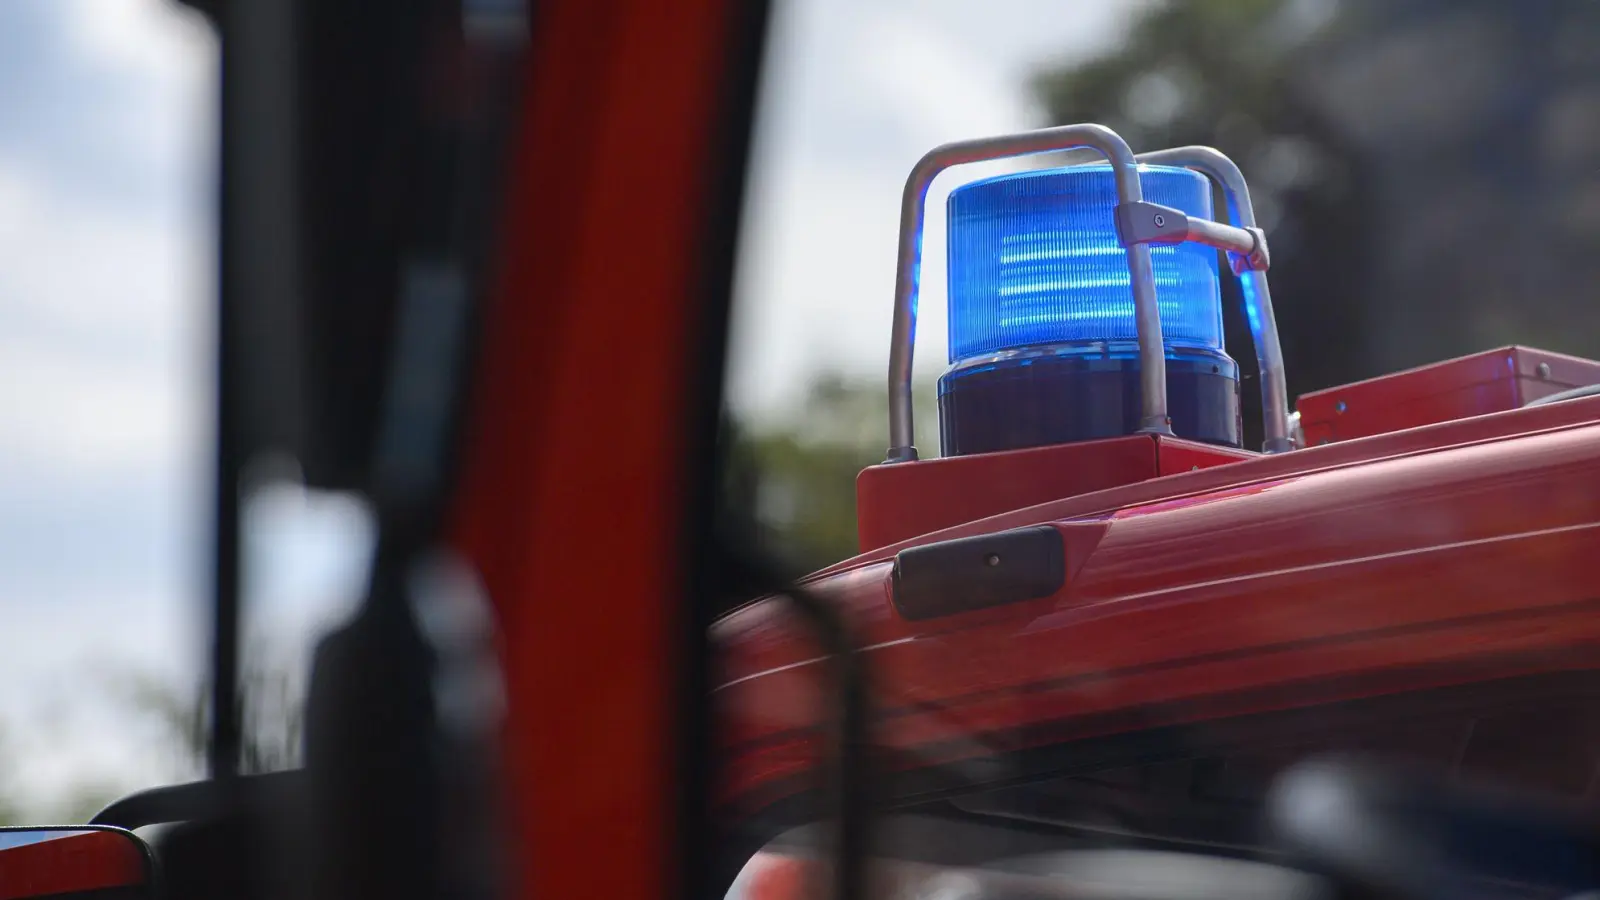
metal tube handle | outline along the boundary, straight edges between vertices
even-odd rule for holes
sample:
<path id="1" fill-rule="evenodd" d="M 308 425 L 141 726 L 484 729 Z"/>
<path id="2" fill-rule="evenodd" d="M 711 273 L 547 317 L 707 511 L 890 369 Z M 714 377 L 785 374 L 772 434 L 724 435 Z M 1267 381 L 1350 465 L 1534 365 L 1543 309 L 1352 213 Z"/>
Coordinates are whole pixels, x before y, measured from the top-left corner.
<path id="1" fill-rule="evenodd" d="M 1263 415 L 1263 451 L 1267 453 L 1283 452 L 1296 448 L 1291 428 L 1284 362 L 1268 284 L 1265 260 L 1240 266 L 1237 257 L 1235 270 L 1240 276 L 1246 316 L 1251 332 L 1260 374 Z M 1141 163 L 1181 166 L 1205 175 L 1221 188 L 1227 203 L 1231 226 L 1260 236 L 1246 181 L 1237 165 L 1222 152 L 1207 146 L 1186 146 L 1140 154 L 1136 158 Z M 1196 237 L 1191 239 L 1214 246 L 1214 242 Z M 1261 251 L 1265 254 L 1265 243 L 1260 243 Z M 1235 248 L 1223 246 L 1232 253 Z"/>
<path id="2" fill-rule="evenodd" d="M 902 200 L 893 322 L 888 379 L 890 445 L 886 463 L 915 461 L 912 401 L 912 375 L 921 256 L 921 239 L 927 191 L 935 177 L 949 167 L 968 163 L 1082 148 L 1095 149 L 1111 163 L 1119 205 L 1142 202 L 1143 196 L 1135 158 L 1125 140 L 1102 125 L 1080 124 L 945 144 L 926 153 L 907 178 Z M 1141 431 L 1171 434 L 1167 405 L 1163 339 L 1148 245 L 1139 243 L 1126 246 L 1139 349 L 1141 394 Z"/>

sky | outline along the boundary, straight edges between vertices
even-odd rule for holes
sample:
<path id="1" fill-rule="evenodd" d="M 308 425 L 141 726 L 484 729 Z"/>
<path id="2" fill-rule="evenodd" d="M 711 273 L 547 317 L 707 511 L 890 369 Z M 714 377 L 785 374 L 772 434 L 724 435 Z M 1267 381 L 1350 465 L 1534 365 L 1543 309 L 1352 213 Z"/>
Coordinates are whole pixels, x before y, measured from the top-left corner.
<path id="1" fill-rule="evenodd" d="M 211 423 L 211 320 L 216 45 L 204 21 L 164 0 L 3 0 L 0 4 L 0 794 L 44 815 L 73 790 L 133 790 L 193 775 L 157 724 L 127 712 L 126 693 L 147 678 L 180 690 L 200 676 L 205 647 Z M 758 418 L 786 415 L 815 375 L 832 369 L 877 377 L 885 372 L 900 189 L 919 155 L 943 141 L 1030 127 L 1039 121 L 1022 83 L 1038 64 L 1084 57 L 1114 41 L 1139 0 L 794 0 L 779 3 L 761 102 L 739 272 L 728 390 L 738 410 Z M 250 499 L 246 512 L 247 599 L 255 630 L 278 654 L 303 654 L 317 625 L 352 602 L 371 543 L 371 527 L 358 501 L 279 485 Z M 930 197 L 919 367 L 943 367 L 942 192 L 984 170 L 972 167 L 938 181 Z"/>
<path id="2" fill-rule="evenodd" d="M 0 730 L 0 790 L 45 794 L 80 773 L 112 781 L 124 771 L 170 776 L 148 750 L 106 725 L 104 705 L 126 665 L 179 679 L 197 670 L 199 632 L 191 606 L 203 581 L 207 386 L 208 203 L 204 195 L 208 153 L 202 132 L 214 82 L 214 52 L 204 27 L 147 3 L 95 0 L 28 0 L 0 4 Z"/>

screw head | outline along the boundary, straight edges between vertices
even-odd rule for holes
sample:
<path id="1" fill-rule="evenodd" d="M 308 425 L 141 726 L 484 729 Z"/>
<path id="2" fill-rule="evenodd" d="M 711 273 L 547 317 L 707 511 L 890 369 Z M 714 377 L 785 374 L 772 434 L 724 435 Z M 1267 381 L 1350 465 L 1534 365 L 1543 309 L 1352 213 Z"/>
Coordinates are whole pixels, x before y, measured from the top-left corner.
<path id="1" fill-rule="evenodd" d="M 1345 401 L 1341 400 L 1336 402 L 1335 407 L 1336 412 L 1341 414 L 1347 411 L 1347 405 Z"/>
<path id="2" fill-rule="evenodd" d="M 1542 380 L 1548 380 L 1551 376 L 1551 369 L 1548 363 L 1540 362 L 1536 368 L 1537 377 Z"/>
<path id="3" fill-rule="evenodd" d="M 996 567 L 1001 563 L 1000 555 L 992 553 L 986 556 L 985 561 L 986 565 L 990 567 Z"/>
<path id="4" fill-rule="evenodd" d="M 1163 214 L 1157 213 L 1154 217 L 1154 223 L 1156 227 L 1165 227 L 1165 218 Z"/>

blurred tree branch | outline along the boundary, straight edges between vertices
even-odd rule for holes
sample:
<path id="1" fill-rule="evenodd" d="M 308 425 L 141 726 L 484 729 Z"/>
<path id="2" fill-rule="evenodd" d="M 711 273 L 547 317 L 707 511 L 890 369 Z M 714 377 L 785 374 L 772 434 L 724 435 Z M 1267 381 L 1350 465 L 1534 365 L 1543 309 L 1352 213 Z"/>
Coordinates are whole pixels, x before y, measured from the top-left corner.
<path id="1" fill-rule="evenodd" d="M 244 729 L 241 751 L 241 771 L 247 774 L 284 770 L 301 764 L 304 722 L 303 687 L 299 669 L 289 661 L 259 651 L 247 656 L 241 675 L 238 702 Z M 121 677 L 116 684 L 116 696 L 132 712 L 153 722 L 184 767 L 198 776 L 204 772 L 209 731 L 209 682 L 202 682 L 185 689 L 150 674 L 134 672 Z"/>

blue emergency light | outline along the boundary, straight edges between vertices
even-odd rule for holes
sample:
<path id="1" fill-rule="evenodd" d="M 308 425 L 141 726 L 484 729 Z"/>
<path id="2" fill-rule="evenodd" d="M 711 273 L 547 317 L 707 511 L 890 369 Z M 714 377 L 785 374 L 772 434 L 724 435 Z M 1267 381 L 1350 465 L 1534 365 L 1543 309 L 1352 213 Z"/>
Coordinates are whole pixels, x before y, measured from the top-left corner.
<path id="1" fill-rule="evenodd" d="M 1081 165 L 1019 173 L 973 182 L 953 190 L 947 202 L 948 252 L 949 368 L 939 381 L 941 436 L 945 455 L 962 455 L 1131 434 L 1141 427 L 1138 338 L 1127 253 L 1116 230 L 1117 190 L 1110 165 Z M 1224 352 L 1217 251 L 1196 242 L 1151 246 L 1150 257 L 1165 352 L 1170 422 L 1176 435 L 1235 447 L 1240 443 L 1237 364 Z M 1212 218 L 1211 184 L 1205 176 L 1185 168 L 1140 165 L 1144 200 L 1208 221 Z"/>
<path id="2" fill-rule="evenodd" d="M 925 204 L 934 178 L 952 165 L 1081 148 L 1092 149 L 1109 163 L 1040 170 L 970 182 L 948 197 L 949 367 L 939 381 L 940 428 L 945 456 L 957 456 L 1142 433 L 1178 436 L 1237 448 L 1241 433 L 1238 366 L 1224 351 L 1217 251 L 1225 251 L 1232 271 L 1241 277 L 1244 312 L 1254 344 L 1262 398 L 1262 451 L 1273 453 L 1294 449 L 1283 364 L 1266 275 L 1271 262 L 1264 233 L 1256 224 L 1247 186 L 1236 164 L 1212 147 L 1179 147 L 1135 156 L 1121 136 L 1099 124 L 1079 124 L 944 144 L 926 153 L 908 175 L 902 200 L 889 367 L 889 464 L 914 462 L 913 371 Z M 1213 184 L 1227 200 L 1227 222 L 1213 220 Z"/>

